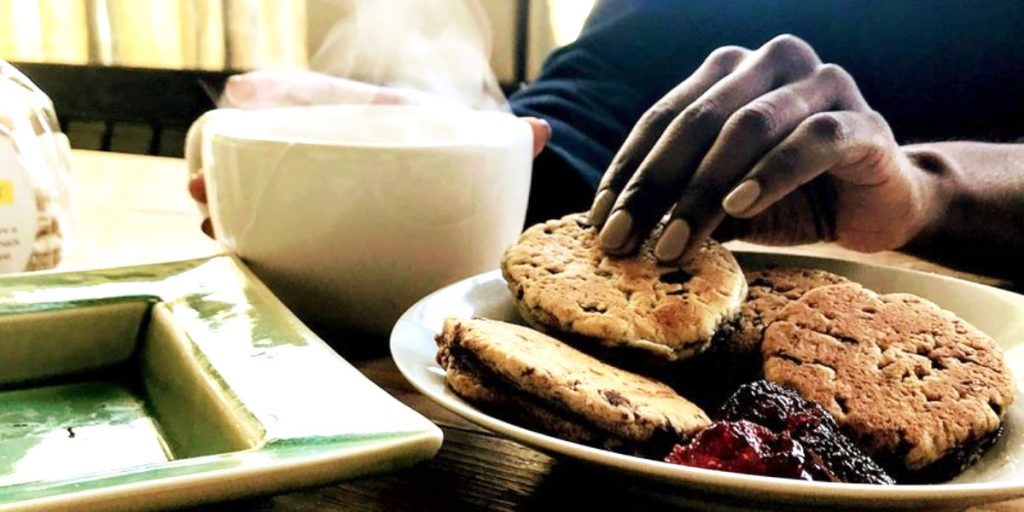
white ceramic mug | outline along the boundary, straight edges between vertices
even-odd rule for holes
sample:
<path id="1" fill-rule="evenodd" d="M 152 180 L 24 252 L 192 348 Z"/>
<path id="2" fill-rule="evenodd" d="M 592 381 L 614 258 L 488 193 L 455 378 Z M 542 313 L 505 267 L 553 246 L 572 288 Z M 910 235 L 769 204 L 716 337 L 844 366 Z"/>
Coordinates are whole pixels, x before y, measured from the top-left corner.
<path id="1" fill-rule="evenodd" d="M 401 313 L 422 296 L 453 281 L 497 267 L 502 251 L 518 237 L 525 218 L 532 164 L 532 133 L 527 124 L 508 114 L 421 106 L 342 105 L 248 110 L 221 109 L 203 116 L 199 138 L 211 217 L 218 240 L 242 258 L 302 318 L 331 327 L 352 328 L 377 335 L 386 334 Z"/>

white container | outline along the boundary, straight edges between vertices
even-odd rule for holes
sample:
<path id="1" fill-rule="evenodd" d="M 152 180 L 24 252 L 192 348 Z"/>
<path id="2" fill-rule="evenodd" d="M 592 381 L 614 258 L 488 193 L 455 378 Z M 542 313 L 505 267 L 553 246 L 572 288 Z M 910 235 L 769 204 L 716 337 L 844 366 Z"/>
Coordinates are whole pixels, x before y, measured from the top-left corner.
<path id="1" fill-rule="evenodd" d="M 244 259 L 303 319 L 332 327 L 352 328 L 376 335 L 385 335 L 402 312 L 422 296 L 448 283 L 496 267 L 505 248 L 517 238 L 525 219 L 532 163 L 532 133 L 527 124 L 508 114 L 421 106 L 340 105 L 249 110 L 224 109 L 212 112 L 202 119 L 201 152 L 211 215 L 218 240 Z"/>
<path id="2" fill-rule="evenodd" d="M 70 145 L 67 137 L 61 133 L 51 100 L 26 77 L 12 66 L 0 59 L 0 274 L 49 269 L 57 265 L 66 249 L 66 243 L 72 230 L 71 193 L 69 166 Z"/>

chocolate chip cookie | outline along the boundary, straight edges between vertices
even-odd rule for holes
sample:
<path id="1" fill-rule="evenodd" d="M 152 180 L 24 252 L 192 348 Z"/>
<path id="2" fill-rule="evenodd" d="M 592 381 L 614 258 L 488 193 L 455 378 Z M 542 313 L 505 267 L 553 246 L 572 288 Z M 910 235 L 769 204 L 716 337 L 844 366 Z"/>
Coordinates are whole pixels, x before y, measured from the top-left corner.
<path id="1" fill-rule="evenodd" d="M 662 383 L 608 365 L 549 336 L 526 327 L 493 320 L 448 318 L 436 339 L 438 346 L 437 360 L 446 370 L 446 383 L 460 396 L 499 415 L 519 420 L 564 439 L 631 453 L 664 454 L 672 445 L 711 423 L 708 416 L 698 407 Z"/>
<path id="2" fill-rule="evenodd" d="M 801 395 L 824 406 L 867 452 L 873 455 L 902 482 L 941 480 L 952 476 L 971 463 L 991 444 L 999 431 L 1003 415 L 1013 400 L 1013 380 L 1000 349 L 989 336 L 947 311 L 926 300 L 910 294 L 879 295 L 856 284 L 850 283 L 815 288 L 784 308 L 778 319 L 767 328 L 762 346 L 765 378 L 798 391 Z"/>
<path id="3" fill-rule="evenodd" d="M 725 340 L 725 348 L 730 354 L 744 356 L 748 354 L 760 355 L 760 350 L 765 328 L 775 320 L 785 306 L 801 297 L 807 292 L 817 287 L 848 282 L 846 278 L 823 270 L 793 267 L 781 267 L 746 272 L 749 291 L 746 302 L 742 305 L 734 326 L 734 330 Z"/>
<path id="4" fill-rule="evenodd" d="M 652 360 L 669 362 L 685 359 L 703 351 L 721 325 L 732 320 L 746 294 L 746 281 L 736 260 L 727 249 L 710 239 L 693 256 L 677 266 L 660 266 L 653 254 L 654 236 L 643 244 L 635 256 L 624 258 L 606 256 L 601 249 L 597 229 L 587 223 L 584 214 L 574 214 L 530 227 L 504 255 L 501 267 L 520 314 L 531 325 L 546 332 L 572 334 L 586 343 L 596 343 L 606 348 L 631 350 Z"/>

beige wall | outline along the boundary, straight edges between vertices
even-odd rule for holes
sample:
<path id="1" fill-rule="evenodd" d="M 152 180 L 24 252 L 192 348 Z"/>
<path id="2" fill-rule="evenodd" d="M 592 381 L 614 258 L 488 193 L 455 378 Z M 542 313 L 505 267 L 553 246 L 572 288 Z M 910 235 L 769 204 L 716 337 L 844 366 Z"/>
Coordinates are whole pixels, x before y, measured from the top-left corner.
<path id="1" fill-rule="evenodd" d="M 351 4 L 342 0 L 102 0 L 0 0 L 0 59 L 83 64 L 92 63 L 150 67 L 220 69 L 245 69 L 259 67 L 304 67 L 334 22 L 344 17 Z M 568 9 L 585 12 L 593 0 L 530 0 L 527 76 L 533 77 L 549 51 L 567 38 L 552 24 L 552 15 Z M 499 80 L 507 84 L 515 78 L 515 38 L 516 0 L 477 0 L 489 22 L 492 38 L 490 62 Z"/>
<path id="2" fill-rule="evenodd" d="M 86 3 L 81 0 L 43 0 L 39 2 L 16 0 L 0 0 L 0 58 L 39 61 L 50 60 L 69 63 L 86 63 L 88 59 L 88 41 L 86 35 Z M 41 28 L 45 22 L 50 28 L 44 32 Z"/>
<path id="3" fill-rule="evenodd" d="M 487 15 L 492 36 L 492 45 L 490 59 L 491 65 L 500 82 L 508 83 L 513 81 L 515 74 L 515 34 L 516 2 L 512 0 L 480 0 L 480 3 Z"/>
<path id="4" fill-rule="evenodd" d="M 501 83 L 511 83 L 515 77 L 515 48 L 517 0 L 477 0 L 488 20 L 492 37 L 492 44 L 490 58 L 491 66 Z M 530 12 L 528 37 L 527 78 L 535 77 L 545 57 L 558 43 L 551 17 L 552 10 L 549 6 L 553 3 L 564 2 L 586 7 L 592 4 L 592 0 L 530 0 Z M 307 0 L 308 24 L 307 44 L 311 51 L 315 51 L 335 21 L 346 14 L 347 10 L 342 5 L 346 2 L 337 0 Z"/>

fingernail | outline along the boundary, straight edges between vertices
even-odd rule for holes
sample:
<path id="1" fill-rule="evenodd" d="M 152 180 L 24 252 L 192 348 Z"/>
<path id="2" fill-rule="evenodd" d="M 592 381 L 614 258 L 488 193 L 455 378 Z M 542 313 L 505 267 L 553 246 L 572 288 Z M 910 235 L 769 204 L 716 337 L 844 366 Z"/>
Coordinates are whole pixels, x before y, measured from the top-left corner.
<path id="1" fill-rule="evenodd" d="M 205 218 L 202 222 L 200 227 L 202 232 L 211 238 L 216 238 L 213 231 L 212 222 L 210 218 Z"/>
<path id="2" fill-rule="evenodd" d="M 683 219 L 676 219 L 671 221 L 660 237 L 655 247 L 654 253 L 657 259 L 664 263 L 676 261 L 681 257 L 689 239 L 691 230 L 689 224 Z"/>
<path id="3" fill-rule="evenodd" d="M 201 203 L 207 203 L 208 201 L 204 179 L 202 178 L 201 174 L 197 174 L 190 179 L 188 185 L 188 191 L 193 199 Z"/>
<path id="4" fill-rule="evenodd" d="M 234 106 L 242 106 L 250 100 L 251 100 L 255 92 L 253 85 L 249 79 L 235 75 L 229 77 L 225 84 L 224 95 L 229 103 Z"/>
<path id="5" fill-rule="evenodd" d="M 619 210 L 611 215 L 600 234 L 602 245 L 607 249 L 618 249 L 624 246 L 629 240 L 633 225 L 633 219 L 630 213 L 625 210 Z"/>
<path id="6" fill-rule="evenodd" d="M 751 179 L 743 182 L 732 190 L 724 199 L 722 203 L 722 208 L 730 215 L 735 217 L 740 215 L 751 207 L 757 200 L 761 194 L 761 185 L 755 180 Z"/>
<path id="7" fill-rule="evenodd" d="M 599 192 L 596 196 L 589 214 L 589 223 L 593 226 L 602 226 L 605 222 L 616 200 L 616 194 L 610 190 L 606 189 Z"/>
<path id="8" fill-rule="evenodd" d="M 549 140 L 552 134 L 552 128 L 550 124 L 544 119 L 540 118 L 534 118 L 539 122 L 543 128 L 546 134 L 546 139 Z"/>
<path id="9" fill-rule="evenodd" d="M 552 127 L 546 120 L 540 119 L 539 120 L 544 130 L 544 135 L 543 140 L 535 149 L 534 155 L 535 157 L 539 155 L 547 145 L 550 141 L 552 136 Z"/>
<path id="10" fill-rule="evenodd" d="M 534 157 L 538 156 L 550 140 L 552 131 L 550 124 L 544 119 L 533 117 L 522 117 L 530 126 L 534 136 L 533 153 Z"/>
<path id="11" fill-rule="evenodd" d="M 614 249 L 614 252 L 618 255 L 626 255 L 633 254 L 636 250 L 637 246 L 641 241 L 635 236 L 629 238 L 625 245 L 617 249 Z"/>

